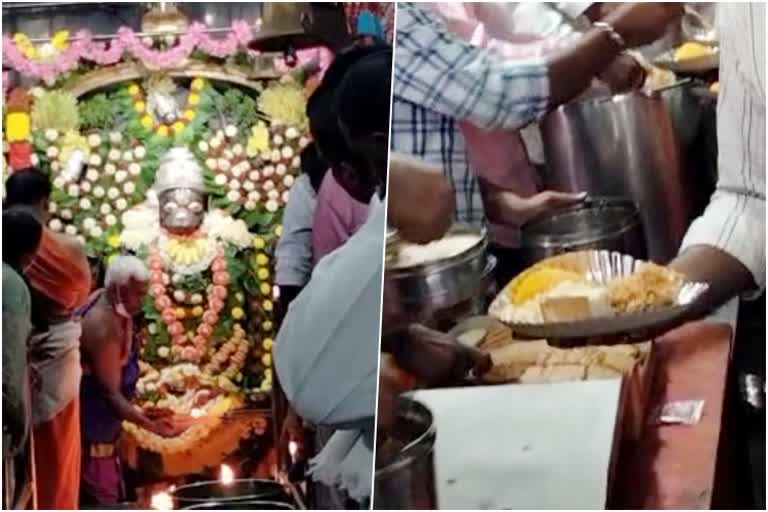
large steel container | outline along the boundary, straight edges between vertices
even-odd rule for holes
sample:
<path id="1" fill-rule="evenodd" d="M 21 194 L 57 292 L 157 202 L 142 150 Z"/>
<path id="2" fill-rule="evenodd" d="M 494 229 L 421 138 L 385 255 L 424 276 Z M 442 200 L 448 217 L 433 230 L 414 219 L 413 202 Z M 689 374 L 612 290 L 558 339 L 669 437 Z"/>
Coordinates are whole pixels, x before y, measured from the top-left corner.
<path id="1" fill-rule="evenodd" d="M 675 256 L 692 217 L 691 176 L 684 172 L 681 162 L 680 140 L 667 103 L 659 93 L 651 96 L 636 92 L 626 94 L 586 100 L 563 105 L 546 117 L 542 124 L 542 133 L 548 166 L 544 182 L 548 188 L 567 191 L 586 191 L 591 195 L 624 197 L 637 203 L 639 207 L 649 258 L 659 262 L 667 262 Z"/>
<path id="2" fill-rule="evenodd" d="M 434 466 L 434 450 L 436 435 L 433 416 L 427 407 L 408 398 L 401 397 L 396 413 L 397 419 L 388 441 L 377 440 L 377 456 L 374 482 L 373 509 L 384 510 L 432 510 L 437 508 Z M 397 448 L 392 451 L 385 449 L 386 442 L 396 443 Z"/>

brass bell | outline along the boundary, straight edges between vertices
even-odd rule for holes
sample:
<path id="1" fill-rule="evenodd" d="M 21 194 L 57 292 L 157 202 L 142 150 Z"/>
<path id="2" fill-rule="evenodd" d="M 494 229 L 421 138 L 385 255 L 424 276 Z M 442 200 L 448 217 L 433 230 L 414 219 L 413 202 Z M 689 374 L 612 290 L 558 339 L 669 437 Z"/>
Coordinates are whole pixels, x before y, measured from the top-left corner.
<path id="1" fill-rule="evenodd" d="M 151 6 L 147 13 L 142 18 L 141 27 L 143 32 L 148 33 L 181 33 L 187 30 L 189 23 L 187 16 L 182 13 L 178 8 L 175 3 L 167 2 L 161 2 Z"/>
<path id="2" fill-rule="evenodd" d="M 332 41 L 336 40 L 335 34 L 327 34 L 329 27 L 323 27 L 322 31 L 318 30 L 318 17 L 324 21 L 324 13 L 310 3 L 306 2 L 264 2 L 262 6 L 262 16 L 254 31 L 254 40 L 248 45 L 251 49 L 263 52 L 290 52 L 297 49 L 321 45 L 333 47 Z M 333 10 L 339 10 L 343 19 L 343 10 L 339 7 L 333 6 Z M 332 27 L 330 32 L 336 32 L 337 27 Z"/>

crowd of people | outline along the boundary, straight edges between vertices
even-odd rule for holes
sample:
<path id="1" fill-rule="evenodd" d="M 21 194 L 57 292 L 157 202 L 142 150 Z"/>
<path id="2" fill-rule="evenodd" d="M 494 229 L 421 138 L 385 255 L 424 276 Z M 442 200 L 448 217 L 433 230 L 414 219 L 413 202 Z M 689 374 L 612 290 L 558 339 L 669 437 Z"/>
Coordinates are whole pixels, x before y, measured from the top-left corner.
<path id="1" fill-rule="evenodd" d="M 36 506 L 43 509 L 76 509 L 83 505 L 115 505 L 124 497 L 121 493 L 122 479 L 115 447 L 123 419 L 135 421 L 153 431 L 167 435 L 176 433 L 173 428 L 144 418 L 128 401 L 133 394 L 138 376 L 132 319 L 139 311 L 145 295 L 149 273 L 141 260 L 131 256 L 118 256 L 108 265 L 103 289 L 93 280 L 91 265 L 79 242 L 45 228 L 51 187 L 48 177 L 38 170 L 32 168 L 15 172 L 6 183 L 6 196 L 3 211 L 3 308 L 3 363 L 4 455 L 15 457 L 14 488 L 19 500 L 27 484 L 34 479 Z"/>

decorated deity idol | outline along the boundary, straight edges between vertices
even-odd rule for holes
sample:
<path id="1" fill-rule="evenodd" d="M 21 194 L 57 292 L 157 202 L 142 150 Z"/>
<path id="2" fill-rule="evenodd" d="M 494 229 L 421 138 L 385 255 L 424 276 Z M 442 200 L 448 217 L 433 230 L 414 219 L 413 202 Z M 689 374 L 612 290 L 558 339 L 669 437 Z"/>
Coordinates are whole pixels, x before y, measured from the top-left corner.
<path id="1" fill-rule="evenodd" d="M 151 275 L 150 291 L 144 309 L 146 327 L 142 355 L 142 375 L 138 384 L 138 403 L 142 408 L 192 416 L 198 419 L 189 430 L 178 439 L 164 440 L 131 424 L 126 427 L 147 447 L 166 452 L 185 449 L 209 433 L 223 414 L 241 402 L 245 385 L 243 371 L 255 341 L 246 332 L 246 286 L 249 278 L 242 260 L 253 247 L 253 237 L 242 220 L 235 220 L 222 210 L 208 211 L 202 172 L 195 156 L 186 148 L 176 147 L 169 150 L 160 162 L 155 182 L 146 202 L 127 212 L 123 215 L 124 229 L 120 239 L 127 248 L 146 256 Z M 265 367 L 255 384 L 265 389 L 271 388 L 271 370 Z"/>

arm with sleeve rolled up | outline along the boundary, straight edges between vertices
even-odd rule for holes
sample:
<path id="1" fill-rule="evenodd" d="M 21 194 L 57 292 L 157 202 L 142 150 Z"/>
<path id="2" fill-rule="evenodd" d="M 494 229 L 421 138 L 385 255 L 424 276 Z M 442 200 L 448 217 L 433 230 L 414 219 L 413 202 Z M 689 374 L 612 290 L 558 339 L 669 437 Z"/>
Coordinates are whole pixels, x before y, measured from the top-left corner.
<path id="1" fill-rule="evenodd" d="M 554 52 L 545 59 L 510 60 L 502 57 L 490 50 L 470 45 L 451 33 L 444 23 L 423 8 L 408 2 L 400 2 L 398 7 L 394 71 L 393 94 L 404 100 L 454 119 L 465 120 L 485 129 L 518 129 L 538 119 L 554 106 L 560 105 L 575 97 L 589 86 L 593 78 L 605 70 L 624 49 L 606 30 L 594 29 L 589 31 L 571 45 Z M 667 24 L 677 18 L 682 11 L 678 4 L 649 4 L 623 4 L 604 18 L 630 47 L 640 45 L 659 36 Z"/>

